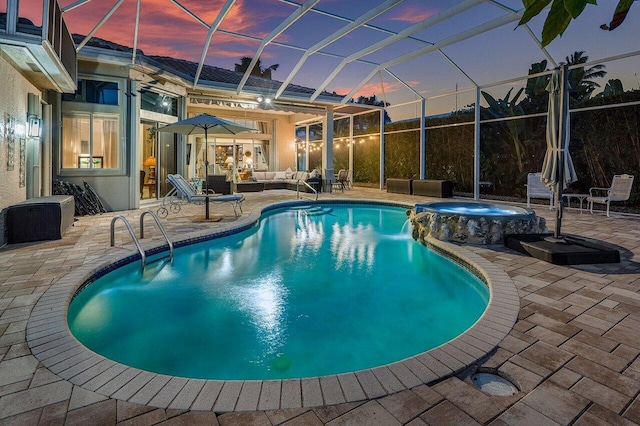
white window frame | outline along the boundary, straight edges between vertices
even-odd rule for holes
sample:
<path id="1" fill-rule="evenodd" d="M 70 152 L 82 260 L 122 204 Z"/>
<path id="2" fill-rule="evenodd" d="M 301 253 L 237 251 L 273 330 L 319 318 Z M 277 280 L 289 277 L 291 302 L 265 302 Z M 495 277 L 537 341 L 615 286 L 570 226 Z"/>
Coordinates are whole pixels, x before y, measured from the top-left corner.
<path id="1" fill-rule="evenodd" d="M 58 152 L 58 168 L 60 176 L 82 176 L 86 175 L 119 176 L 125 176 L 127 168 L 127 157 L 128 149 L 126 145 L 126 98 L 125 93 L 126 83 L 126 79 L 121 79 L 99 75 L 79 75 L 78 78 L 117 83 L 119 92 L 118 101 L 118 105 L 107 105 L 82 102 L 67 101 L 61 102 L 61 125 L 65 117 L 78 116 L 90 116 L 91 136 L 93 136 L 93 117 L 97 115 L 101 116 L 118 118 L 118 130 L 117 160 L 118 166 L 115 168 L 63 168 L 62 160 L 65 145 L 63 128 L 60 132 L 60 140 Z M 93 140 L 90 140 L 90 151 L 93 155 Z"/>

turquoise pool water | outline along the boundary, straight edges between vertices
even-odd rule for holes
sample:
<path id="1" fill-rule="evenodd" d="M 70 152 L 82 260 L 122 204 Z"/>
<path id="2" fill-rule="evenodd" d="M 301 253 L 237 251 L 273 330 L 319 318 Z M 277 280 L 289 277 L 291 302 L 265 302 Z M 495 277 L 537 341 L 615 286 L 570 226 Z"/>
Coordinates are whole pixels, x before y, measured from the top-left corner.
<path id="1" fill-rule="evenodd" d="M 264 214 L 258 226 L 237 234 L 176 249 L 173 266 L 162 261 L 151 264 L 143 273 L 138 262 L 123 266 L 97 279 L 75 297 L 69 307 L 68 321 L 71 331 L 85 346 L 106 357 L 127 365 L 159 373 L 192 378 L 231 380 L 303 378 L 360 370 L 395 362 L 426 351 L 456 337 L 472 325 L 484 313 L 489 297 L 488 288 L 477 277 L 448 259 L 412 240 L 406 226 L 406 208 L 355 204 L 324 204 L 313 208 L 276 209 Z"/>
<path id="2" fill-rule="evenodd" d="M 416 204 L 415 208 L 417 213 L 426 211 L 428 212 L 444 214 L 455 214 L 469 216 L 480 216 L 506 218 L 512 219 L 529 217 L 533 215 L 533 211 L 519 207 L 496 203 L 488 202 L 466 201 L 437 201 L 439 202 L 422 203 Z"/>

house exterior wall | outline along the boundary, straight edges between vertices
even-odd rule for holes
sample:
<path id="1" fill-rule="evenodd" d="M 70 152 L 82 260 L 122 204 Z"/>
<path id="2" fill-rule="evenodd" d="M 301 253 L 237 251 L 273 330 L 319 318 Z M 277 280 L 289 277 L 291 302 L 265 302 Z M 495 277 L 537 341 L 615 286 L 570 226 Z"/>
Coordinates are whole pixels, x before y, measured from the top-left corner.
<path id="1" fill-rule="evenodd" d="M 96 192 L 107 210 L 113 211 L 133 209 L 137 207 L 130 194 L 134 191 L 135 183 L 131 173 L 131 164 L 137 133 L 132 133 L 130 127 L 132 111 L 135 107 L 135 97 L 126 96 L 129 90 L 128 72 L 120 67 L 112 65 L 104 65 L 91 62 L 78 62 L 79 78 L 101 80 L 116 81 L 120 82 L 120 101 L 118 107 L 118 112 L 120 119 L 120 135 L 121 163 L 118 170 L 62 169 L 61 165 L 63 113 L 84 112 L 100 112 L 100 105 L 77 102 L 59 102 L 60 108 L 54 113 L 57 131 L 54 137 L 53 147 L 54 179 L 69 182 L 84 188 L 84 182 L 90 184 Z"/>
<path id="2" fill-rule="evenodd" d="M 27 199 L 27 186 L 20 187 L 20 167 L 19 163 L 20 153 L 20 138 L 26 138 L 26 121 L 28 106 L 28 93 L 33 93 L 42 96 L 41 90 L 28 81 L 12 64 L 7 55 L 0 48 L 0 246 L 6 244 L 6 208 Z M 14 150 L 14 163 L 13 170 L 7 170 L 7 160 L 8 152 L 7 139 L 5 134 L 8 115 L 14 116 L 20 134 L 16 134 Z"/>
<path id="3" fill-rule="evenodd" d="M 295 170 L 295 152 L 294 148 L 295 138 L 295 124 L 291 123 L 290 118 L 286 116 L 277 122 L 275 132 L 277 136 L 278 143 L 277 156 L 276 158 L 277 166 L 276 170 L 286 170 L 287 168 L 291 168 L 291 170 Z"/>
<path id="4" fill-rule="evenodd" d="M 121 136 L 124 162 L 122 170 L 107 172 L 99 170 L 77 169 L 61 169 L 62 131 L 57 131 L 54 137 L 53 150 L 54 173 L 53 178 L 73 183 L 82 187 L 84 182 L 89 183 L 96 191 L 106 208 L 113 211 L 138 208 L 140 204 L 138 172 L 138 158 L 140 154 L 137 148 L 140 135 L 138 129 L 140 118 L 140 103 L 135 96 L 126 96 L 123 92 L 119 113 L 122 121 Z M 289 115 L 255 110 L 224 108 L 195 105 L 187 102 L 187 116 L 206 112 L 223 118 L 267 121 L 271 123 L 272 144 L 270 158 L 270 170 L 295 169 L 293 141 L 295 126 L 291 121 Z M 129 87 L 132 83 L 125 69 L 112 65 L 104 65 L 93 62 L 80 61 L 78 69 L 80 78 L 95 79 L 119 79 L 122 83 L 122 91 L 137 92 L 135 84 Z M 58 103 L 56 107 L 54 128 L 61 129 L 63 113 L 91 110 L 94 106 L 67 101 Z M 184 170 L 184 164 L 179 164 L 177 169 Z M 186 157 L 177 162 L 184 163 Z"/>

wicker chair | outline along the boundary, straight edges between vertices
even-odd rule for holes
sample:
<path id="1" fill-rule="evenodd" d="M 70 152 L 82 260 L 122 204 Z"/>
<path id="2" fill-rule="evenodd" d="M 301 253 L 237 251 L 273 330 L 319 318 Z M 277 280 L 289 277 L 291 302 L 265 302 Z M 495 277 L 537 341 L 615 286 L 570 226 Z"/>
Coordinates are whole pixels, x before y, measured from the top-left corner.
<path id="1" fill-rule="evenodd" d="M 212 175 L 208 175 L 207 178 L 206 183 L 203 183 L 203 190 L 207 188 L 217 194 L 227 195 L 232 193 L 231 188 L 231 182 L 227 180 L 226 175 L 224 174 L 214 174 Z"/>

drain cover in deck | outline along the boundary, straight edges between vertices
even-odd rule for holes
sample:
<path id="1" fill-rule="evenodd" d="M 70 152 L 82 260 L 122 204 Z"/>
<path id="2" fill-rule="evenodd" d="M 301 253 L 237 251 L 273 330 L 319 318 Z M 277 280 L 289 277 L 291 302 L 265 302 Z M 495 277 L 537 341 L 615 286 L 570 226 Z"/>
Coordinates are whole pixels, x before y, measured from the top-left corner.
<path id="1" fill-rule="evenodd" d="M 500 376 L 489 373 L 478 373 L 471 376 L 472 383 L 483 392 L 490 395 L 503 396 L 510 396 L 515 394 L 518 392 L 518 388 L 514 384 Z"/>

